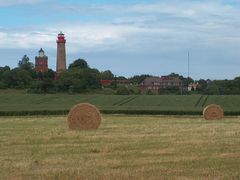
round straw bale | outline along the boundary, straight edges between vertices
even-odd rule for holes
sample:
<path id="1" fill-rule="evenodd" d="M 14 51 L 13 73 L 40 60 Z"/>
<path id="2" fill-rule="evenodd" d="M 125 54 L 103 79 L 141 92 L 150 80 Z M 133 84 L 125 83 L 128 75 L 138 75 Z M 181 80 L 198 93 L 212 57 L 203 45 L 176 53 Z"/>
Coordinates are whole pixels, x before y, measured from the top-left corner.
<path id="1" fill-rule="evenodd" d="M 224 111 L 223 110 L 220 106 L 215 104 L 211 104 L 204 108 L 203 113 L 203 115 L 204 119 L 209 120 L 218 120 L 223 119 L 224 115 Z"/>
<path id="2" fill-rule="evenodd" d="M 68 115 L 68 125 L 70 129 L 75 130 L 94 130 L 98 128 L 101 122 L 101 115 L 99 111 L 94 105 L 86 103 L 82 103 L 75 105 L 70 111 Z"/>

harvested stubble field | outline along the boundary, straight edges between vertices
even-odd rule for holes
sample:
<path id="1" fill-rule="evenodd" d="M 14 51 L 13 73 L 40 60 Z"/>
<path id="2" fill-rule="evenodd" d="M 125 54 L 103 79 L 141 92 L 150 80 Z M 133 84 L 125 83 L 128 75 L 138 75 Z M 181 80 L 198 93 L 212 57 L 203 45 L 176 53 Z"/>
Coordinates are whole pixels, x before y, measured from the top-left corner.
<path id="1" fill-rule="evenodd" d="M 70 131 L 67 126 L 66 117 L 61 116 L 57 117 L 0 117 L 0 179 L 240 179 L 240 173 L 239 169 L 240 159 L 240 118 L 226 118 L 221 121 L 205 121 L 199 117 L 191 117 L 142 116 L 104 115 L 100 128 L 96 131 Z"/>

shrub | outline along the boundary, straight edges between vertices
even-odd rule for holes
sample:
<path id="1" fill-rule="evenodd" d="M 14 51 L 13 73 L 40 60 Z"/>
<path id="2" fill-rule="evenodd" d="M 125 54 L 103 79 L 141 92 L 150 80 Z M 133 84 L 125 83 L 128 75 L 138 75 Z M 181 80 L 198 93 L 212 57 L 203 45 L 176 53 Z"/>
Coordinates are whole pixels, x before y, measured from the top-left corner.
<path id="1" fill-rule="evenodd" d="M 116 93 L 116 91 L 110 88 L 103 88 L 100 93 L 103 94 L 108 95 L 112 95 Z"/>
<path id="2" fill-rule="evenodd" d="M 121 86 L 117 89 L 116 94 L 119 95 L 129 95 L 130 93 L 127 87 L 125 86 Z"/>
<path id="3" fill-rule="evenodd" d="M 5 83 L 1 82 L 0 83 L 0 89 L 6 89 L 7 87 L 7 85 Z"/>

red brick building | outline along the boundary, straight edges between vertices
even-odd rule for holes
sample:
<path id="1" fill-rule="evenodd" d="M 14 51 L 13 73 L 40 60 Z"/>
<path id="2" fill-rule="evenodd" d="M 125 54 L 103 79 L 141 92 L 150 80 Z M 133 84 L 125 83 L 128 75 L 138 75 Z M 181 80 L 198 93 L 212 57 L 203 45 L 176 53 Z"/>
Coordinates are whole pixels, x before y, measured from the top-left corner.
<path id="1" fill-rule="evenodd" d="M 102 86 L 107 87 L 105 86 L 110 86 L 111 84 L 116 83 L 118 85 L 127 85 L 131 84 L 129 80 L 101 80 L 100 82 Z"/>
<path id="2" fill-rule="evenodd" d="M 150 91 L 155 92 L 159 92 L 160 89 L 170 88 L 177 87 L 182 88 L 183 84 L 181 80 L 178 78 L 166 76 L 161 76 L 163 77 L 149 77 L 144 80 L 139 86 L 139 87 L 142 92 L 146 92 L 150 90 Z"/>
<path id="3" fill-rule="evenodd" d="M 37 55 L 35 58 L 35 70 L 36 72 L 40 72 L 45 73 L 43 72 L 48 72 L 48 58 L 44 53 L 43 49 L 41 48 L 39 51 L 38 57 Z"/>

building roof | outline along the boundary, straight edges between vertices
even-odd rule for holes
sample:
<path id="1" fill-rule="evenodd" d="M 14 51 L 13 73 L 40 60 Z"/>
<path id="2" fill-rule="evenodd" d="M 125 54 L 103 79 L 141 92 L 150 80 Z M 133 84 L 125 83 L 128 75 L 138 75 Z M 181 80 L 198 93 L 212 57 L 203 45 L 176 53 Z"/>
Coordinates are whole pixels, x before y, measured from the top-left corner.
<path id="1" fill-rule="evenodd" d="M 38 55 L 34 58 L 49 58 L 44 54 L 44 50 L 42 48 L 38 51 Z"/>
<path id="2" fill-rule="evenodd" d="M 150 86 L 154 84 L 167 83 L 180 83 L 182 82 L 179 78 L 167 76 L 164 76 L 160 77 L 148 77 L 140 84 L 146 86 Z"/>
<path id="3" fill-rule="evenodd" d="M 62 31 L 59 31 L 61 32 L 57 35 L 64 35 Z"/>
<path id="4" fill-rule="evenodd" d="M 160 83 L 160 77 L 148 77 L 146 78 L 145 78 L 143 82 L 141 84 L 146 86 L 150 85 L 150 86 L 154 84 L 152 83 Z"/>
<path id="5" fill-rule="evenodd" d="M 40 52 L 44 52 L 44 50 L 42 48 L 38 51 Z"/>
<path id="6" fill-rule="evenodd" d="M 182 82 L 179 78 L 168 76 L 163 76 L 159 79 L 162 79 L 159 81 L 163 82 L 167 82 L 165 81 L 170 82 Z"/>

